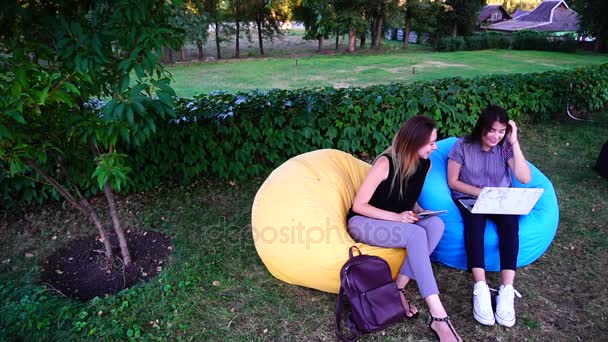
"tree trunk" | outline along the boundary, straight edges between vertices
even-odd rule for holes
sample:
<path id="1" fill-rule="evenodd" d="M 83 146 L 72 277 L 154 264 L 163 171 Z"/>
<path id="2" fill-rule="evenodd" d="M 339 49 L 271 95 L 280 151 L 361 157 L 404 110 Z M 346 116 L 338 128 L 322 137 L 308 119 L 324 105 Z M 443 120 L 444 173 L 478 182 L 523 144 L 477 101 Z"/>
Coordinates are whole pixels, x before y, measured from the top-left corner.
<path id="1" fill-rule="evenodd" d="M 128 247 L 126 238 L 123 230 L 121 224 L 116 207 L 114 198 L 112 190 L 108 182 L 104 183 L 104 193 L 106 197 L 108 203 L 109 209 L 115 232 L 117 235 L 122 256 L 125 267 L 131 266 L 131 258 Z"/>
<path id="2" fill-rule="evenodd" d="M 454 39 L 457 36 L 458 32 L 458 26 L 456 22 L 454 20 L 452 27 L 452 32 L 451 34 Z"/>
<path id="3" fill-rule="evenodd" d="M 383 17 L 381 16 L 375 20 L 375 25 L 373 34 L 375 38 L 373 40 L 373 44 L 372 48 L 377 49 L 381 48 L 382 42 L 382 33 Z"/>
<path id="4" fill-rule="evenodd" d="M 186 60 L 185 55 L 185 50 L 183 46 L 180 48 L 181 60 L 181 61 L 185 61 Z"/>
<path id="5" fill-rule="evenodd" d="M 260 55 L 264 55 L 264 51 L 263 44 L 262 35 L 261 20 L 260 16 L 259 11 L 256 10 L 256 22 L 258 34 L 259 45 Z"/>
<path id="6" fill-rule="evenodd" d="M 405 29 L 403 37 L 404 40 L 403 49 L 408 49 L 409 47 L 409 38 L 411 30 L 411 12 L 408 10 L 406 14 L 405 27 Z"/>
<path id="7" fill-rule="evenodd" d="M 602 50 L 602 46 L 604 41 L 604 33 L 601 29 L 597 32 L 595 42 L 594 40 L 593 51 L 594 53 L 598 53 Z"/>
<path id="8" fill-rule="evenodd" d="M 321 52 L 323 47 L 324 41 L 324 37 L 323 35 L 319 35 L 318 38 L 318 51 Z"/>
<path id="9" fill-rule="evenodd" d="M 77 201 L 68 190 L 39 168 L 37 164 L 32 160 L 27 160 L 25 163 L 43 177 L 43 179 L 56 189 L 68 202 L 71 206 L 80 211 L 83 215 L 87 215 L 97 228 L 104 245 L 105 252 L 108 263 L 113 259 L 113 255 L 109 237 L 104 226 L 89 202 L 84 197 L 80 196 L 80 201 Z"/>
<path id="10" fill-rule="evenodd" d="M 162 50 L 163 52 L 163 57 L 162 57 L 164 65 L 165 64 L 173 64 L 171 51 L 170 47 L 165 46 Z"/>
<path id="11" fill-rule="evenodd" d="M 355 52 L 356 50 L 356 33 L 354 29 L 355 28 L 350 27 L 349 30 L 349 41 L 348 45 L 347 52 Z"/>
<path id="12" fill-rule="evenodd" d="M 335 50 L 338 50 L 339 46 L 339 28 L 336 28 L 336 37 L 335 46 Z"/>
<path id="13" fill-rule="evenodd" d="M 366 33 L 364 32 L 363 34 L 362 32 L 359 38 L 360 38 L 360 43 L 359 45 L 360 49 L 364 49 L 365 48 L 366 38 Z"/>
<path id="14" fill-rule="evenodd" d="M 235 50 L 235 56 L 236 58 L 240 58 L 240 5 L 238 1 L 237 0 L 235 17 L 236 25 L 236 40 L 235 45 L 236 43 Z"/>
<path id="15" fill-rule="evenodd" d="M 217 59 L 221 59 L 221 51 L 219 33 L 219 23 L 216 19 L 215 26 L 215 33 L 216 49 L 216 53 Z"/>
<path id="16" fill-rule="evenodd" d="M 198 60 L 202 60 L 203 58 L 203 46 L 202 42 L 198 41 L 200 42 L 197 42 L 198 52 Z"/>
<path id="17" fill-rule="evenodd" d="M 376 44 L 376 37 L 374 33 L 375 32 L 376 22 L 376 18 L 373 18 L 371 23 L 370 28 L 371 36 L 370 34 L 371 40 L 370 48 L 371 47 L 373 48 Z"/>

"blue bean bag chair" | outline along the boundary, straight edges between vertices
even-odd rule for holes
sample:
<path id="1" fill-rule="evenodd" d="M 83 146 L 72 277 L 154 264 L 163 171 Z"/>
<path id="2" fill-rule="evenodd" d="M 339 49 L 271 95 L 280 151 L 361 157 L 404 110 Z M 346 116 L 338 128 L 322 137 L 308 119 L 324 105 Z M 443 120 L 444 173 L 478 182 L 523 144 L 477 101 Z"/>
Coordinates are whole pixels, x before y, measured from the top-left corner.
<path id="1" fill-rule="evenodd" d="M 463 220 L 457 207 L 452 200 L 451 193 L 447 183 L 447 156 L 458 138 L 448 138 L 437 142 L 437 150 L 431 154 L 432 167 L 427 177 L 419 199 L 420 205 L 426 209 L 436 210 L 447 209 L 447 213 L 440 216 L 446 225 L 444 235 L 430 258 L 434 261 L 455 268 L 467 270 L 467 263 L 464 242 Z M 558 226 L 559 218 L 559 210 L 556 193 L 549 179 L 530 163 L 532 178 L 528 184 L 522 184 L 513 178 L 513 187 L 536 188 L 543 188 L 544 192 L 534 207 L 528 215 L 520 217 L 520 247 L 517 264 L 518 267 L 526 266 L 536 260 L 546 251 L 554 237 Z M 487 220 L 485 236 L 485 263 L 487 271 L 500 271 L 500 264 L 496 226 L 491 220 Z"/>

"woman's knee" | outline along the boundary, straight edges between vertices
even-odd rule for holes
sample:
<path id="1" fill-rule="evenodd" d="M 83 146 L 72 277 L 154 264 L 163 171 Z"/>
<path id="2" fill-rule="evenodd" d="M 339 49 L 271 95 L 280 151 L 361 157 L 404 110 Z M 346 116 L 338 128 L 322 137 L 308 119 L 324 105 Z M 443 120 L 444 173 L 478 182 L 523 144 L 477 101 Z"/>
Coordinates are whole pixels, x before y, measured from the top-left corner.
<path id="1" fill-rule="evenodd" d="M 435 216 L 427 219 L 428 220 L 428 224 L 426 226 L 428 231 L 433 233 L 442 235 L 445 229 L 445 223 L 439 217 Z"/>
<path id="2" fill-rule="evenodd" d="M 408 245 L 411 244 L 415 245 L 424 244 L 426 245 L 427 241 L 427 232 L 425 228 L 418 226 L 414 226 L 416 227 L 413 227 L 409 235 L 408 241 Z"/>

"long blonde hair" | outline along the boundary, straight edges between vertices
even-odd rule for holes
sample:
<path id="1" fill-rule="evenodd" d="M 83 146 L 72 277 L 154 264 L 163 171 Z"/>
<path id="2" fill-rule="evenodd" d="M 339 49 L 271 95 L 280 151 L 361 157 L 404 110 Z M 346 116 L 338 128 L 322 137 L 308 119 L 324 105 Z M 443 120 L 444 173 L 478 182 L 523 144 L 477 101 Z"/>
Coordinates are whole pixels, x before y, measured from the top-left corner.
<path id="1" fill-rule="evenodd" d="M 410 178 L 417 170 L 419 163 L 419 158 L 416 151 L 428 143 L 432 133 L 436 128 L 436 124 L 434 120 L 428 117 L 421 115 L 415 115 L 406 121 L 401 127 L 393 139 L 391 146 L 384 151 L 383 154 L 390 154 L 393 162 L 395 172 L 391 181 L 391 192 L 392 192 L 399 178 L 399 196 L 403 197 L 403 188 Z"/>

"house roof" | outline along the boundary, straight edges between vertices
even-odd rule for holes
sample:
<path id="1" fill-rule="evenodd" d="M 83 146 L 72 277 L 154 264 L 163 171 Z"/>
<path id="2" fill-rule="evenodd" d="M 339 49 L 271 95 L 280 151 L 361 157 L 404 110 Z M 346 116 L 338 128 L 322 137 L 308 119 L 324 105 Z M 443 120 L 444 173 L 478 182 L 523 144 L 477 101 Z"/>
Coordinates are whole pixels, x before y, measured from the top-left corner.
<path id="1" fill-rule="evenodd" d="M 579 27 L 578 20 L 578 15 L 575 11 L 571 10 L 565 2 L 563 0 L 559 1 L 543 1 L 539 6 L 529 13 L 509 20 L 490 25 L 487 29 L 512 32 L 527 29 L 538 31 L 556 32 L 561 31 L 577 31 Z"/>
<path id="2" fill-rule="evenodd" d="M 489 18 L 496 10 L 499 10 L 503 12 L 504 17 L 511 19 L 511 17 L 501 5 L 486 5 L 481 8 L 480 13 L 478 17 L 479 22 L 483 22 Z"/>
<path id="3" fill-rule="evenodd" d="M 529 11 L 518 9 L 513 13 L 512 18 L 514 19 L 520 17 L 524 15 L 526 15 L 531 12 Z"/>

